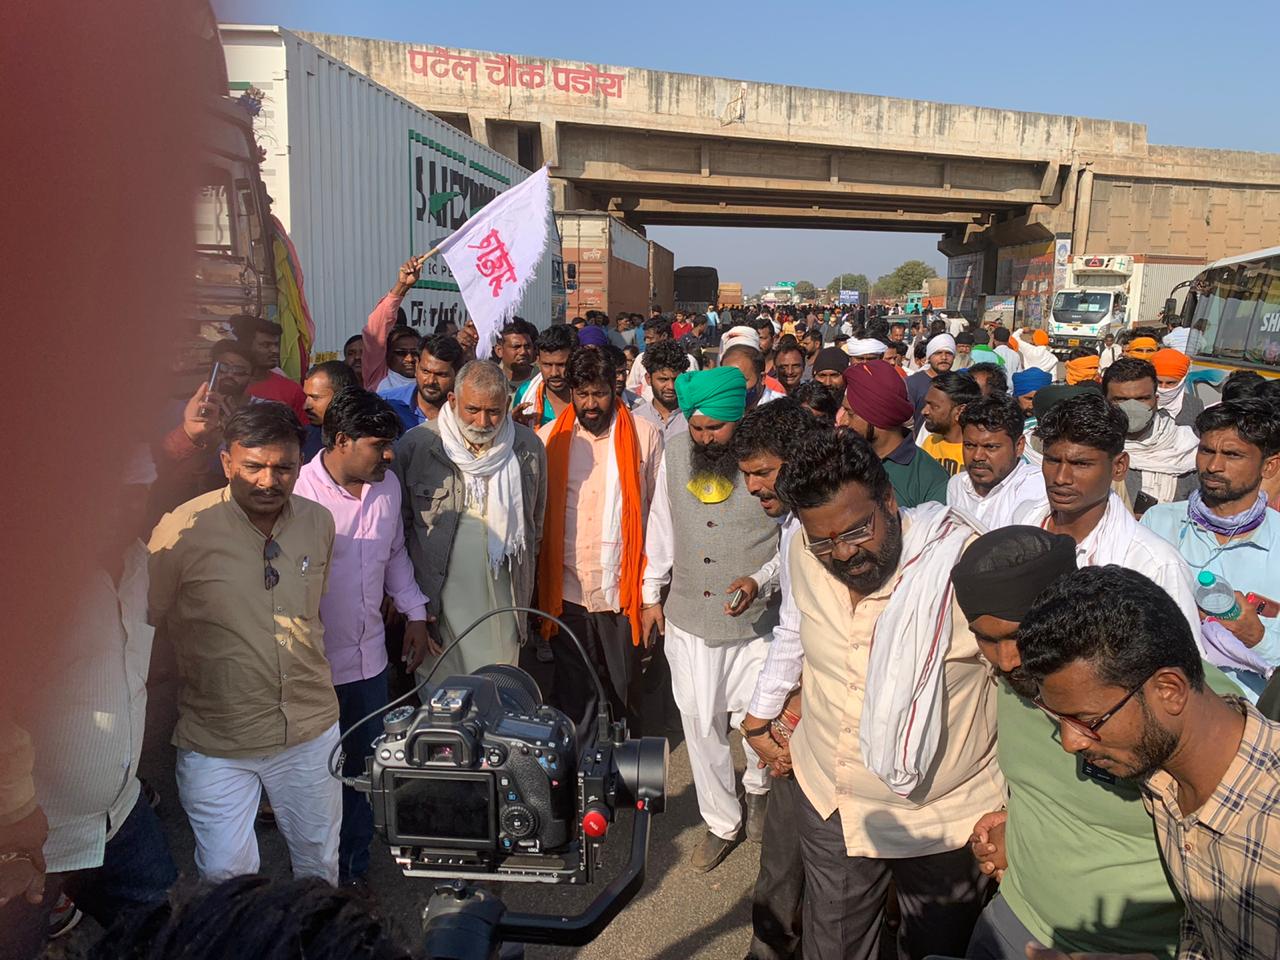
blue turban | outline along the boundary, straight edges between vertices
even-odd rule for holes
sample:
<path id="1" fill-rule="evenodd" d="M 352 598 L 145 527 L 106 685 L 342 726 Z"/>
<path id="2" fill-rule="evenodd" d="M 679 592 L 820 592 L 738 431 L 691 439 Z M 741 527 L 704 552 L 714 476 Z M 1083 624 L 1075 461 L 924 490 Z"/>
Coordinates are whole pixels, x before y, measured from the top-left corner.
<path id="1" fill-rule="evenodd" d="M 1020 397 L 1037 391 L 1051 384 L 1053 379 L 1048 372 L 1038 368 L 1031 368 L 1015 372 L 1012 376 L 1012 392 L 1015 397 Z"/>
<path id="2" fill-rule="evenodd" d="M 578 332 L 578 338 L 579 346 L 592 346 L 603 347 L 608 345 L 609 341 L 607 333 L 605 329 L 601 327 L 593 325 L 588 325 Z"/>

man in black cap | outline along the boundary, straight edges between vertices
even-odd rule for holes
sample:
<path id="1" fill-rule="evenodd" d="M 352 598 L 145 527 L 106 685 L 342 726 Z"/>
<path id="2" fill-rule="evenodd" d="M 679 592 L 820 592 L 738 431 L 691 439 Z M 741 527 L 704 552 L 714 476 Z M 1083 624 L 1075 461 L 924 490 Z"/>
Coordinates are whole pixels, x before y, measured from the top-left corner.
<path id="1" fill-rule="evenodd" d="M 1032 703 L 1037 689 L 1022 673 L 1016 638 L 1022 620 L 1043 588 L 1076 568 L 1075 543 L 1070 537 L 1029 526 L 1009 526 L 983 535 L 969 545 L 951 574 L 957 601 L 983 654 L 999 675 L 997 705 L 999 762 L 1009 787 L 1006 809 L 989 813 L 976 823 L 970 844 L 983 872 L 1000 880 L 1000 891 L 980 916 L 966 955 L 971 960 L 1022 960 L 1028 941 L 1038 941 L 1065 952 L 1173 955 L 1183 909 L 1169 883 L 1136 782 L 1122 781 L 1078 756 L 1058 758 L 1051 749 L 1058 725 Z M 1208 679 L 1215 689 L 1231 691 L 1230 681 L 1206 664 Z"/>
<path id="2" fill-rule="evenodd" d="M 813 379 L 829 389 L 834 397 L 842 398 L 845 386 L 843 374 L 850 364 L 848 355 L 839 347 L 827 347 L 819 351 L 813 362 Z"/>

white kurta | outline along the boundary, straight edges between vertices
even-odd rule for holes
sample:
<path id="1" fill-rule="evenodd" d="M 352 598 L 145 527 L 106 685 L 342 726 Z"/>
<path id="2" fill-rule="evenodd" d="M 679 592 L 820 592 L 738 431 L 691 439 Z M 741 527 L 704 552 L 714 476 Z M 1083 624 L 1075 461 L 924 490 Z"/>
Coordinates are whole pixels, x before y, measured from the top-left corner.
<path id="1" fill-rule="evenodd" d="M 947 504 L 961 510 L 983 523 L 988 531 L 1014 524 L 1014 513 L 1021 509 L 1028 509 L 1028 504 L 1047 507 L 1047 498 L 1042 468 L 1020 459 L 1013 471 L 983 497 L 978 494 L 967 470 L 949 479 L 947 490 Z"/>
<path id="2" fill-rule="evenodd" d="M 727 840 L 737 835 L 742 825 L 727 725 L 739 725 L 747 711 L 773 635 L 713 645 L 667 621 L 663 644 L 671 672 L 674 698 L 679 709 L 702 819 L 712 833 Z M 644 603 L 657 603 L 662 587 L 669 583 L 675 547 L 665 460 L 659 469 L 646 532 L 646 564 L 643 593 Z M 749 795 L 768 792 L 768 771 L 759 769 L 755 752 L 744 742 L 746 764 L 742 785 Z M 771 579 L 769 571 L 776 558 L 751 575 L 761 587 Z"/>

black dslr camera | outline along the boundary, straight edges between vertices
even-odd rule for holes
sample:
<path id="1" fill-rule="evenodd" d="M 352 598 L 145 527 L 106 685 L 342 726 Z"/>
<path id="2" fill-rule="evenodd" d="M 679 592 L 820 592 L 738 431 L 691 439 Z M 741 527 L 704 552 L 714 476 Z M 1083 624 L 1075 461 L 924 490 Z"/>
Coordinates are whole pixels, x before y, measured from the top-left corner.
<path id="1" fill-rule="evenodd" d="M 508 664 L 482 667 L 470 676 L 450 676 L 434 689 L 421 709 L 403 706 L 384 715 L 384 734 L 375 741 L 368 774 L 375 826 L 406 876 L 465 877 L 555 883 L 589 883 L 598 845 L 602 843 L 620 796 L 660 812 L 665 791 L 666 740 L 655 738 L 627 740 L 622 724 L 608 724 L 580 748 L 574 723 L 561 712 L 544 704 L 536 682 L 525 672 Z"/>
<path id="2" fill-rule="evenodd" d="M 353 788 L 370 794 L 376 827 L 405 875 L 441 878 L 424 913 L 425 955 L 438 960 L 480 960 L 495 957 L 499 942 L 582 945 L 593 940 L 643 886 L 652 814 L 664 810 L 668 751 L 665 738 L 628 739 L 625 723 L 611 721 L 604 686 L 593 667 L 590 672 L 596 692 L 596 712 L 578 727 L 572 719 L 545 704 L 534 678 L 514 666 L 493 664 L 466 676 L 451 676 L 433 688 L 420 709 L 396 705 L 429 685 L 430 676 L 413 690 L 348 728 L 328 759 L 331 774 Z M 575 915 L 511 913 L 497 896 L 470 881 L 499 880 L 567 884 L 589 884 L 610 824 L 623 804 L 633 809 L 628 860 L 585 910 Z M 340 774 L 342 741 L 381 713 L 384 727 L 360 778 Z M 590 665 L 580 640 L 561 620 L 530 607 L 506 607 L 487 612 L 446 645 L 442 658 L 485 619 L 504 613 L 532 613 L 556 623 Z"/>

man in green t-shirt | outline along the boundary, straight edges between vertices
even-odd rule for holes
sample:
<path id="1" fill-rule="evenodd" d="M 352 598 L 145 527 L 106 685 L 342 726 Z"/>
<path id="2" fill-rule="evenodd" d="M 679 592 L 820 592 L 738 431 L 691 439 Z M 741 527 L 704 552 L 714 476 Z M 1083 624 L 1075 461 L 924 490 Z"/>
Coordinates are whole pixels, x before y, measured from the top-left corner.
<path id="1" fill-rule="evenodd" d="M 1008 788 L 1007 809 L 986 814 L 975 826 L 971 847 L 984 872 L 1000 880 L 1000 891 L 980 916 L 966 955 L 971 960 L 1023 960 L 1029 940 L 1067 952 L 1174 955 L 1183 911 L 1162 865 L 1152 821 L 1143 806 L 1137 783 L 1120 780 L 1076 756 L 1061 755 L 1056 746 L 1057 724 L 1031 702 L 1036 690 L 1022 674 L 1015 638 L 1020 622 L 1040 592 L 1057 578 L 1076 569 L 1074 540 L 1033 527 L 1009 526 L 984 535 L 970 545 L 951 574 L 956 598 L 984 655 L 997 672 L 998 757 Z M 1206 678 L 1215 690 L 1233 691 L 1231 681 L 1206 663 Z"/>

